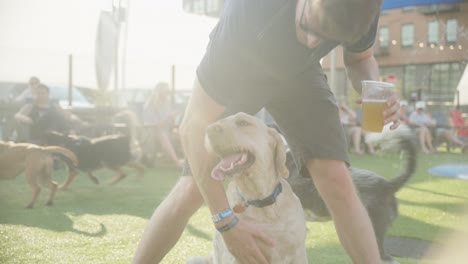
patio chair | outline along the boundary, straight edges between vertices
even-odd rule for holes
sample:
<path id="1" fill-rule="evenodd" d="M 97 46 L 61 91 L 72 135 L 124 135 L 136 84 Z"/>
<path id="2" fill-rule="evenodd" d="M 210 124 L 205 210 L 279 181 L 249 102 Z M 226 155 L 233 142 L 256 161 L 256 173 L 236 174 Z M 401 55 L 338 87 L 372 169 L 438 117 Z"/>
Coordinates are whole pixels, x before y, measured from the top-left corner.
<path id="1" fill-rule="evenodd" d="M 467 144 L 468 144 L 468 125 L 466 125 L 462 116 L 462 113 L 458 110 L 451 110 L 449 111 L 450 121 L 451 123 L 456 130 L 457 132 L 458 137 Z"/>
<path id="2" fill-rule="evenodd" d="M 468 125 L 465 124 L 463 119 L 462 114 L 459 110 L 450 110 L 449 113 L 451 119 L 452 125 L 456 128 L 457 132 L 457 135 L 460 137 L 468 137 Z"/>

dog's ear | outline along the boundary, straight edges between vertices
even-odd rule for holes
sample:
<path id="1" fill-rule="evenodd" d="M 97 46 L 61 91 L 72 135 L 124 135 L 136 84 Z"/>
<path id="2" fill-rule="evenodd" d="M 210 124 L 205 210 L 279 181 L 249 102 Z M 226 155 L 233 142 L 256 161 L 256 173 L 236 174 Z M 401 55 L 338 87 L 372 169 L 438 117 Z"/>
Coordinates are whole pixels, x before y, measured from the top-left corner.
<path id="1" fill-rule="evenodd" d="M 274 160 L 275 164 L 275 167 L 280 176 L 284 178 L 288 178 L 289 176 L 289 172 L 286 165 L 286 149 L 283 141 L 276 129 L 272 128 L 267 128 L 269 129 L 269 133 L 274 140 L 274 144 L 275 156 Z"/>

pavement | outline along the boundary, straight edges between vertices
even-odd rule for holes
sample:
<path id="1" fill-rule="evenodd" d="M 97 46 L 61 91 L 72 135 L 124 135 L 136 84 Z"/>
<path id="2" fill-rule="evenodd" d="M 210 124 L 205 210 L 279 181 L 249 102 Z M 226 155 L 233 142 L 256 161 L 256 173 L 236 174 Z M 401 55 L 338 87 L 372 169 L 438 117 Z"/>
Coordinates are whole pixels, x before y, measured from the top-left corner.
<path id="1" fill-rule="evenodd" d="M 429 248 L 433 249 L 438 247 L 439 245 L 434 243 L 430 241 L 417 238 L 408 237 L 392 236 L 387 236 L 384 242 L 384 246 L 387 253 L 392 256 L 396 257 L 416 259 L 421 259 L 425 257 L 426 253 Z"/>

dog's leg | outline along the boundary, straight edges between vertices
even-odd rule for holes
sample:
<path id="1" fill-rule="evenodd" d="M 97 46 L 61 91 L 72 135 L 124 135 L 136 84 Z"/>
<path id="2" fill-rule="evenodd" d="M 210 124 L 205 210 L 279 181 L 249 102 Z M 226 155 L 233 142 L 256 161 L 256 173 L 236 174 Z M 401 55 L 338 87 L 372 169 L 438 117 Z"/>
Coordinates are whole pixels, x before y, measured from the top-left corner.
<path id="1" fill-rule="evenodd" d="M 78 173 L 78 170 L 70 170 L 68 176 L 67 180 L 58 188 L 65 191 L 71 183 L 76 177 Z"/>
<path id="2" fill-rule="evenodd" d="M 49 197 L 46 204 L 47 206 L 51 206 L 53 205 L 53 201 L 58 187 L 58 184 L 54 181 L 51 180 L 49 184 L 50 192 Z"/>
<path id="3" fill-rule="evenodd" d="M 113 185 L 120 181 L 127 176 L 122 170 L 123 169 L 119 167 L 117 168 L 108 168 L 117 173 L 116 177 L 115 177 L 108 183 L 111 185 Z"/>
<path id="4" fill-rule="evenodd" d="M 372 222 L 373 227 L 381 258 L 383 263 L 387 264 L 388 263 L 394 264 L 397 263 L 390 255 L 386 254 L 384 246 L 384 241 L 386 232 L 388 228 L 394 220 L 396 216 L 396 209 L 394 210 L 389 207 L 382 205 L 382 207 L 376 208 L 368 208 L 368 213 Z"/>
<path id="5" fill-rule="evenodd" d="M 35 187 L 32 187 L 33 191 L 33 195 L 31 200 L 29 204 L 26 207 L 26 208 L 31 209 L 33 208 L 36 201 L 40 193 L 41 189 L 41 188 L 37 186 L 33 186 Z"/>
<path id="6" fill-rule="evenodd" d="M 41 191 L 41 189 L 37 182 L 35 178 L 35 176 L 32 171 L 26 171 L 27 181 L 30 186 L 31 186 L 33 193 L 30 203 L 25 207 L 30 209 L 33 208 L 36 201 Z"/>
<path id="7" fill-rule="evenodd" d="M 36 165 L 41 161 L 35 161 L 34 163 L 30 160 L 34 160 L 34 156 L 30 156 L 26 162 L 30 164 L 26 166 L 26 168 L 24 172 L 26 177 L 27 182 L 30 186 L 33 192 L 31 200 L 27 206 L 25 207 L 28 208 L 33 208 L 36 201 L 41 191 L 38 180 L 39 175 L 37 175 L 37 173 L 41 173 L 40 170 L 40 166 Z"/>
<path id="8" fill-rule="evenodd" d="M 100 183 L 97 177 L 94 176 L 90 170 L 89 172 L 87 172 L 88 177 L 92 180 L 91 181 L 96 184 L 99 185 Z"/>
<path id="9" fill-rule="evenodd" d="M 135 161 L 131 161 L 126 165 L 137 170 L 138 171 L 138 175 L 139 179 L 142 179 L 144 175 L 146 169 L 145 166 L 140 163 Z"/>

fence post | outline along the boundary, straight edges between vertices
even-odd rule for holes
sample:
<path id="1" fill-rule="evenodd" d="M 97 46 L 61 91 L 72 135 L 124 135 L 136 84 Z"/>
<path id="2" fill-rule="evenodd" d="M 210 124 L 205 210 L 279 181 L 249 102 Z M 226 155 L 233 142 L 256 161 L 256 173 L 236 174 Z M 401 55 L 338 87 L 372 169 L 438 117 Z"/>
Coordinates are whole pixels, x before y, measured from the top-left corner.
<path id="1" fill-rule="evenodd" d="M 68 73 L 68 103 L 69 107 L 72 107 L 73 95 L 72 97 L 73 89 L 72 91 L 73 81 L 72 83 L 73 77 L 73 55 L 71 54 L 69 54 L 68 59 L 68 68 L 69 72 Z"/>

